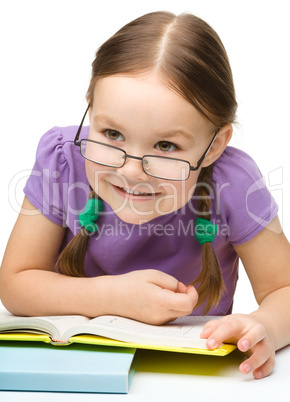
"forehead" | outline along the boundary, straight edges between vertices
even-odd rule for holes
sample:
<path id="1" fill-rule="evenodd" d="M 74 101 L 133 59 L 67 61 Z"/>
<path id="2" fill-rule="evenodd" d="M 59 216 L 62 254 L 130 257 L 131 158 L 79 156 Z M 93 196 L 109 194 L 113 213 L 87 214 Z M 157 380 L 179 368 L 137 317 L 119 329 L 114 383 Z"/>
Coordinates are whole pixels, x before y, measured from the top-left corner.
<path id="1" fill-rule="evenodd" d="M 148 73 L 135 76 L 123 75 L 115 75 L 99 79 L 96 83 L 94 90 L 93 115 L 106 115 L 123 123 L 128 122 L 128 118 L 133 123 L 138 121 L 144 124 L 149 124 L 155 127 L 167 125 L 186 126 L 191 131 L 200 131 L 208 128 L 209 122 L 198 110 L 180 95 L 173 90 L 167 87 L 157 75 L 153 73 Z"/>

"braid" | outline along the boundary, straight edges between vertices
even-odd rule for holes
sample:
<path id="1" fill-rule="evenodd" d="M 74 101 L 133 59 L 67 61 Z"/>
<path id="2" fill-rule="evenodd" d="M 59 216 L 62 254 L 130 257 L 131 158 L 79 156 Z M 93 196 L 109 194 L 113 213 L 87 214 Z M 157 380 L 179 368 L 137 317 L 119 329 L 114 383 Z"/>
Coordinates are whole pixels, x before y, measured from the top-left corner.
<path id="1" fill-rule="evenodd" d="M 59 256 L 56 263 L 55 269 L 63 274 L 70 276 L 79 277 L 86 277 L 84 266 L 84 261 L 89 239 L 89 232 L 83 227 L 80 232 L 70 241 L 62 251 Z M 98 197 L 91 187 L 91 191 L 89 195 L 89 199 Z"/>
<path id="2" fill-rule="evenodd" d="M 213 171 L 213 164 L 205 168 L 202 168 L 197 182 L 197 193 L 198 197 L 197 198 L 198 216 L 202 217 L 204 219 L 210 220 L 211 216 L 209 211 L 210 207 L 210 200 L 209 196 L 211 187 L 211 178 Z"/>
<path id="3" fill-rule="evenodd" d="M 222 293 L 224 285 L 221 273 L 220 265 L 210 242 L 207 242 L 202 245 L 202 265 L 200 274 L 192 283 L 193 285 L 197 285 L 197 290 L 199 294 L 199 298 L 196 307 L 197 308 L 203 304 L 206 299 L 207 299 L 206 305 L 204 309 L 204 314 L 207 314 L 213 305 L 217 305 Z M 197 201 L 198 217 L 208 220 L 211 220 L 210 207 L 210 199 L 209 197 L 211 188 L 211 178 L 213 171 L 213 164 L 205 168 L 202 168 L 198 179 L 196 191 L 197 197 Z"/>

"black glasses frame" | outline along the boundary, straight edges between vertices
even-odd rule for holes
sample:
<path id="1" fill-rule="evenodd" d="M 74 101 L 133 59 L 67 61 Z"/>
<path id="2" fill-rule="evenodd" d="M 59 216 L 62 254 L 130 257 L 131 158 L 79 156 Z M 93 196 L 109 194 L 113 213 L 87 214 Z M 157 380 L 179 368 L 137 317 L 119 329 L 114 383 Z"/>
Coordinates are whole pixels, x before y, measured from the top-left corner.
<path id="1" fill-rule="evenodd" d="M 124 166 L 128 158 L 142 161 L 142 167 L 144 172 L 150 176 L 161 179 L 173 181 L 183 181 L 188 179 L 190 175 L 190 171 L 194 171 L 198 170 L 200 166 L 210 149 L 219 131 L 219 127 L 213 137 L 209 145 L 198 161 L 195 167 L 191 165 L 188 161 L 181 159 L 161 156 L 153 155 L 144 155 L 143 157 L 139 157 L 127 154 L 123 149 L 107 144 L 100 142 L 88 139 L 82 140 L 79 141 L 80 133 L 87 113 L 91 105 L 88 105 L 84 115 L 80 124 L 77 131 L 74 141 L 74 145 L 81 147 L 82 141 L 85 141 L 95 143 L 109 147 L 121 151 L 124 155 L 124 160 L 123 164 L 119 166 L 115 166 L 103 164 L 90 159 L 81 153 L 83 157 L 92 162 L 104 166 L 113 167 L 117 167 L 119 168 Z M 152 175 L 145 170 L 144 165 L 144 159 L 146 157 L 166 159 L 174 160 L 183 162 L 189 165 L 189 173 L 187 178 L 181 179 L 169 179 Z"/>

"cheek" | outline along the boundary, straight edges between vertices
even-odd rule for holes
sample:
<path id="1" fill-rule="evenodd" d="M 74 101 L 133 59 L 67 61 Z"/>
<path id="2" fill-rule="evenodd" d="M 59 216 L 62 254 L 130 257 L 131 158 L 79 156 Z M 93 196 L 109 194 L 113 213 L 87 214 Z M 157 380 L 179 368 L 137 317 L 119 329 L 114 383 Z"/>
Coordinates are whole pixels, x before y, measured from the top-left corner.
<path id="1" fill-rule="evenodd" d="M 171 195 L 169 196 L 174 197 L 177 199 L 182 199 L 186 200 L 185 202 L 189 201 L 193 194 L 195 189 L 199 173 L 200 172 L 192 172 L 188 180 L 182 181 L 167 181 L 159 184 L 158 187 L 162 189 L 166 195 Z"/>
<path id="2" fill-rule="evenodd" d="M 169 212 L 169 213 L 179 209 L 185 205 L 191 198 L 194 192 L 198 176 L 198 173 L 193 172 L 188 180 L 184 181 L 168 182 L 161 183 L 159 186 L 163 189 L 164 195 L 159 202 L 159 206 L 160 212 L 165 213 Z"/>
<path id="3" fill-rule="evenodd" d="M 87 160 L 85 160 L 85 170 L 87 178 L 91 186 L 95 191 L 95 177 L 96 165 L 91 162 Z"/>
<path id="4" fill-rule="evenodd" d="M 91 187 L 93 188 L 96 193 L 99 193 L 99 186 L 101 185 L 102 179 L 102 175 L 103 177 L 106 172 L 107 174 L 107 170 L 105 171 L 103 166 L 99 165 L 96 164 L 87 160 L 86 159 L 85 165 L 85 169 L 87 178 Z"/>

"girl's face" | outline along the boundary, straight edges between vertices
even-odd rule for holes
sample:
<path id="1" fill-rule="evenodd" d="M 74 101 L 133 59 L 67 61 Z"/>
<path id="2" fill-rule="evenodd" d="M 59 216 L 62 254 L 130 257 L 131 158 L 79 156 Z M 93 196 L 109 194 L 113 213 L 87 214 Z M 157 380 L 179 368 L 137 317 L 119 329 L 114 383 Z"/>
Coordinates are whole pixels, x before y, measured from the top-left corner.
<path id="1" fill-rule="evenodd" d="M 215 130 L 213 125 L 198 112 L 196 108 L 175 92 L 166 87 L 154 72 L 136 76 L 122 75 L 109 76 L 98 80 L 95 87 L 93 107 L 90 111 L 90 139 L 121 148 L 131 155 L 139 157 L 146 155 L 154 155 L 182 159 L 188 161 L 192 166 L 196 166 L 199 159 L 212 139 Z M 191 199 L 200 170 L 191 172 L 188 180 L 182 181 L 170 181 L 149 176 L 143 170 L 141 160 L 129 158 L 123 167 L 119 168 L 106 167 L 86 160 L 86 172 L 90 184 L 95 191 L 114 211 L 124 222 L 139 224 L 149 221 L 157 217 L 174 211 L 180 208 Z"/>

